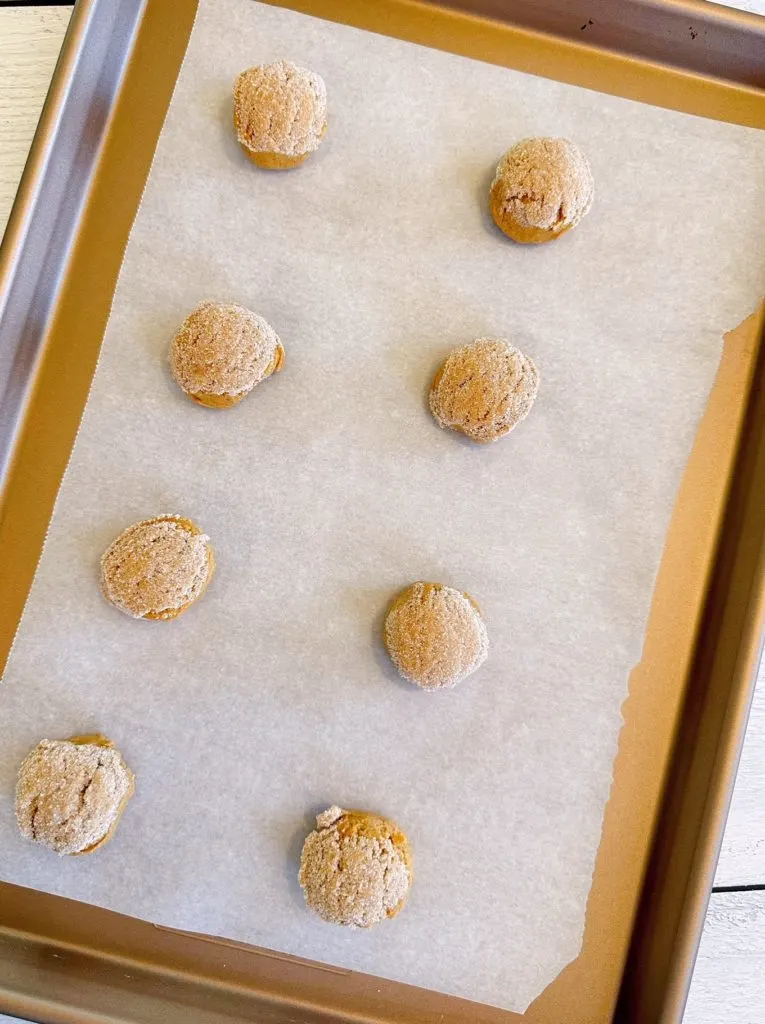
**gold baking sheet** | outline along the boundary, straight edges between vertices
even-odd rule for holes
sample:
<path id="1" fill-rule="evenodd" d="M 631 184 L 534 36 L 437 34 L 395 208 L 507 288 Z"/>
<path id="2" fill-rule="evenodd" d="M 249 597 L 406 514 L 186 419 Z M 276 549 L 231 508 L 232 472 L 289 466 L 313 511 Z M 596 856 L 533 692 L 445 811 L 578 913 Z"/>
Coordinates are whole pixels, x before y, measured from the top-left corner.
<path id="1" fill-rule="evenodd" d="M 631 923 L 632 913 L 672 731 L 680 705 L 682 684 L 690 657 L 704 581 L 711 562 L 714 540 L 738 424 L 730 410 L 742 408 L 758 328 L 752 322 L 728 338 L 716 388 L 683 485 L 656 591 L 643 663 L 633 676 L 632 695 L 626 707 L 627 725 L 622 735 L 614 792 L 609 807 L 589 909 L 583 954 L 536 1003 L 525 1019 L 561 1020 L 562 1004 L 571 1012 L 577 1001 L 566 991 L 567 978 L 591 1009 L 599 1006 L 604 1014 L 613 1001 Z M 93 289 L 93 265 L 88 266 L 91 295 L 80 295 L 81 304 L 69 324 L 81 339 L 89 336 L 82 326 L 82 312 L 94 311 L 95 331 L 91 341 L 94 353 L 101 335 L 98 318 L 98 288 Z M 38 386 L 38 395 L 55 358 L 56 333 L 66 326 L 65 315 L 76 279 L 70 274 L 69 285 L 57 318 Z M 118 262 L 119 244 L 110 249 L 107 226 L 101 225 L 105 234 L 90 254 L 100 253 L 107 290 L 101 295 L 102 325 L 109 298 L 109 264 L 103 257 L 111 251 L 116 254 L 111 266 L 112 279 Z M 40 481 L 52 496 L 56 487 L 43 464 L 33 467 L 20 456 L 13 486 L 29 484 L 36 468 L 41 471 Z M 36 402 L 35 430 L 26 437 L 26 444 L 42 443 L 47 453 L 56 455 L 45 439 L 45 410 Z M 67 367 L 73 378 L 80 372 L 80 393 L 72 404 L 71 419 L 75 423 L 82 401 L 82 388 L 93 366 Z M 49 425 L 59 432 L 66 419 L 66 406 L 58 401 Z M 119 136 L 117 120 L 102 170 L 101 187 Z M 694 109 L 704 106 L 704 83 L 694 81 Z M 13 529 L 13 503 L 6 502 L 2 531 Z M 26 551 L 27 573 L 39 550 L 39 535 Z M 721 87 L 709 87 L 710 110 L 717 113 Z M 29 502 L 16 508 L 26 518 L 40 506 Z M 464 28 L 466 23 L 451 13 L 445 21 Z M 642 701 L 646 701 L 644 725 L 650 722 L 650 729 L 640 729 Z M 636 690 L 635 677 L 650 667 L 650 672 Z M 556 1009 L 553 993 L 560 988 L 564 1002 Z M 739 101 L 734 120 L 751 107 Z M 23 550 L 13 548 L 10 560 L 25 558 Z M 18 597 L 23 593 L 24 575 L 17 575 Z M 78 248 L 73 269 L 87 255 Z M 413 14 L 410 5 L 405 5 L 402 23 Z M 124 224 L 129 219 L 130 207 L 123 218 L 123 235 L 114 238 L 124 242 Z M 10 635 L 16 619 L 2 622 Z M 148 46 L 145 26 L 138 46 Z M 63 437 L 59 458 L 66 450 L 69 439 Z M 635 749 L 630 752 L 630 736 L 634 734 Z M 126 88 L 120 112 L 129 97 Z M 688 601 L 688 594 L 697 594 L 697 601 Z M 91 202 L 99 200 L 97 187 Z M 501 37 L 511 30 L 497 30 Z M 142 181 L 140 168 L 135 180 Z M 47 520 L 43 512 L 39 526 Z"/>

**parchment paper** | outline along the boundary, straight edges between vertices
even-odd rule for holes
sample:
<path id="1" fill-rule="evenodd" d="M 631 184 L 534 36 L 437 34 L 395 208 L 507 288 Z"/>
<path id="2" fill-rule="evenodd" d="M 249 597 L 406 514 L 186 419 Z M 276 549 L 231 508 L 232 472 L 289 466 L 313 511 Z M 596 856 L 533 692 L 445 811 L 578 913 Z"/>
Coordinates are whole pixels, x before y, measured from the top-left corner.
<path id="1" fill-rule="evenodd" d="M 94 386 L 2 690 L 0 857 L 3 878 L 177 927 L 212 933 L 522 1011 L 578 952 L 630 668 L 639 660 L 647 609 L 676 490 L 718 363 L 722 333 L 752 311 L 761 294 L 765 261 L 765 137 L 753 131 L 651 108 L 240 0 L 204 0 L 126 256 Z M 12 813 L 17 764 L 38 739 L 94 731 L 113 737 L 137 775 L 137 792 L 112 843 L 97 855 L 63 860 L 20 839 Z M 314 814 L 333 802 L 387 813 L 409 832 L 417 873 L 409 904 L 397 920 L 360 933 L 326 925 L 306 911 L 296 880 L 297 856 Z M 200 605 L 173 624 L 132 621 L 104 603 L 97 586 L 98 556 L 119 531 L 136 519 L 176 511 L 195 518 L 212 538 L 220 570 Z M 168 342 L 186 312 L 206 297 L 239 302 L 266 316 L 285 342 L 287 367 L 232 412 L 203 411 L 179 394 L 167 371 Z M 397 680 L 378 641 L 384 608 L 397 589 L 419 578 L 467 588 L 485 610 L 492 647 L 487 665 L 452 693 L 428 694 Z M 493 228 L 485 209 L 495 161 L 512 142 L 534 133 L 570 136 L 590 156 L 597 188 L 592 214 L 561 242 L 538 248 L 514 246 Z M 542 383 L 533 413 L 508 439 L 481 449 L 437 428 L 424 402 L 430 378 L 448 349 L 482 335 L 508 337 L 537 361 Z M 281 57 L 305 64 L 325 76 L 331 104 L 327 141 L 303 169 L 284 174 L 260 172 L 239 152 L 231 127 L 231 85 L 242 68 Z"/>

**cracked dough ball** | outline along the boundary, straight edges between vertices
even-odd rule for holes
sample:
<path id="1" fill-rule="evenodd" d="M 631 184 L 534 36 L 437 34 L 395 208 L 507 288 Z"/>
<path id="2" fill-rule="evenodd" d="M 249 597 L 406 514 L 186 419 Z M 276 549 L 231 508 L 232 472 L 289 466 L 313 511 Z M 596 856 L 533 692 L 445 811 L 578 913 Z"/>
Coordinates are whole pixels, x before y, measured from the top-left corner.
<path id="1" fill-rule="evenodd" d="M 416 582 L 401 592 L 393 601 L 386 615 L 384 626 L 384 642 L 389 655 L 402 677 L 426 690 L 436 690 L 453 686 L 477 670 L 487 657 L 489 644 L 487 630 L 479 609 L 473 598 L 450 587 L 435 583 Z"/>
<path id="2" fill-rule="evenodd" d="M 514 241 L 521 243 L 543 243 L 557 238 L 578 224 L 590 209 L 594 195 L 594 184 L 588 161 L 578 148 L 566 139 L 550 138 L 534 138 L 521 141 L 507 151 L 498 164 L 490 192 L 490 209 L 497 226 Z"/>
<path id="3" fill-rule="evenodd" d="M 438 371 L 430 389 L 429 404 L 434 417 L 441 427 L 454 429 L 478 443 L 491 443 L 510 431 L 527 416 L 536 398 L 539 382 L 538 370 L 532 360 L 506 341 L 483 338 L 452 351 Z"/>
<path id="4" fill-rule="evenodd" d="M 314 72 L 285 61 L 280 61 L 267 65 L 255 66 L 241 73 L 236 80 L 234 90 L 234 122 L 237 138 L 247 156 L 260 167 L 271 169 L 288 169 L 300 164 L 319 147 L 327 128 L 327 95 L 324 80 Z"/>
<path id="5" fill-rule="evenodd" d="M 175 515 L 165 515 L 135 523 L 118 536 L 101 558 L 101 588 L 106 599 L 118 609 L 135 618 L 168 620 L 176 618 L 201 597 L 211 580 L 215 566 L 213 553 L 208 538 L 192 520 Z"/>
<path id="6" fill-rule="evenodd" d="M 49 848 L 60 855 L 73 855 L 91 853 L 106 843 L 113 834 L 120 816 L 134 791 L 134 776 L 110 741 L 103 736 L 95 735 L 63 740 L 42 740 L 25 758 L 19 770 L 15 803 L 15 811 L 19 829 L 24 837 Z"/>
<path id="7" fill-rule="evenodd" d="M 226 408 L 236 405 L 259 383 L 281 369 L 284 361 L 284 351 L 277 333 L 262 317 L 241 306 L 207 301 L 197 306 L 184 321 L 173 339 L 170 358 L 171 371 L 177 383 L 186 394 L 201 405 L 214 408 Z"/>
<path id="8" fill-rule="evenodd" d="M 317 827 L 306 839 L 302 850 L 299 879 L 308 906 L 325 921 L 355 928 L 367 928 L 387 918 L 393 917 L 404 907 L 412 881 L 412 860 L 407 837 L 395 823 L 383 817 L 364 811 L 346 811 L 336 805 L 316 817 Z"/>

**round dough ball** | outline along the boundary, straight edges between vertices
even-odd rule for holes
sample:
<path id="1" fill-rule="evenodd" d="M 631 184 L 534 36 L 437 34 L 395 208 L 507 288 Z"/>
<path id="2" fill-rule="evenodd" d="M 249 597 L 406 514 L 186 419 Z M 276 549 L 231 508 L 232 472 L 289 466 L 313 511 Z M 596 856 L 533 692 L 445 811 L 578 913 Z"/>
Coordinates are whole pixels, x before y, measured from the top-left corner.
<path id="1" fill-rule="evenodd" d="M 214 408 L 226 408 L 236 405 L 259 383 L 283 367 L 284 351 L 277 333 L 262 317 L 239 305 L 203 302 L 192 311 L 180 327 L 172 342 L 170 361 L 172 374 L 183 391 L 197 403 Z"/>
<path id="2" fill-rule="evenodd" d="M 19 829 L 24 837 L 49 848 L 60 855 L 73 855 L 90 853 L 101 847 L 111 838 L 123 809 L 134 792 L 134 777 L 120 754 L 106 738 L 96 735 L 63 740 L 43 740 L 29 753 L 20 766 L 15 799 L 15 811 Z"/>
<path id="3" fill-rule="evenodd" d="M 458 431 L 477 443 L 493 442 L 510 431 L 527 416 L 535 400 L 539 384 L 538 370 L 532 360 L 506 341 L 482 338 L 454 350 L 440 367 L 432 383 L 429 398 L 430 410 L 440 426 Z"/>
<path id="4" fill-rule="evenodd" d="M 395 823 L 383 817 L 363 811 L 345 811 L 336 805 L 316 817 L 317 827 L 306 839 L 302 851 L 299 879 L 308 906 L 325 921 L 353 928 L 367 928 L 385 919 L 394 917 L 404 906 L 412 883 L 412 860 L 407 837 Z"/>
<path id="5" fill-rule="evenodd" d="M 209 539 L 192 520 L 175 515 L 165 515 L 135 523 L 118 536 L 101 558 L 101 588 L 106 599 L 117 608 L 135 619 L 175 619 L 203 595 L 212 577 L 215 565 Z"/>
<path id="6" fill-rule="evenodd" d="M 393 601 L 387 613 L 384 625 L 384 643 L 393 663 L 404 678 L 425 690 L 437 690 L 455 685 L 476 671 L 487 658 L 489 645 L 486 627 L 477 604 L 469 595 L 438 583 L 416 582 L 401 592 Z"/>
<path id="7" fill-rule="evenodd" d="M 319 147 L 327 128 L 327 98 L 325 82 L 318 74 L 289 62 L 280 61 L 267 65 L 255 66 L 241 73 L 236 79 L 234 91 L 234 122 L 237 138 L 247 156 L 260 167 L 271 169 L 286 169 L 297 166 Z"/>
<path id="8" fill-rule="evenodd" d="M 498 164 L 490 192 L 490 209 L 497 226 L 514 241 L 521 243 L 544 243 L 559 237 L 579 223 L 591 207 L 594 195 L 593 177 L 587 160 L 579 148 L 566 139 L 550 138 L 534 138 L 521 141 L 507 151 Z"/>

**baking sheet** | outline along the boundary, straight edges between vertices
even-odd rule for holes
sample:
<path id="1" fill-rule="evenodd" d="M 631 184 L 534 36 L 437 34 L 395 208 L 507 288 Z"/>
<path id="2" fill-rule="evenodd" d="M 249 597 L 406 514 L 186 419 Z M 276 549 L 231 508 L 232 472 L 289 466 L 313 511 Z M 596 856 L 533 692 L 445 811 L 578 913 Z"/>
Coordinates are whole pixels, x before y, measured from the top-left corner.
<path id="1" fill-rule="evenodd" d="M 722 333 L 756 306 L 763 280 L 762 136 L 749 130 L 652 109 L 239 0 L 207 0 L 200 12 L 125 261 L 93 391 L 0 697 L 6 742 L 0 758 L 0 861 L 3 878 L 175 926 L 213 933 L 520 1010 L 577 954 L 630 667 L 639 660 L 645 618 L 674 494 L 718 361 Z M 94 857 L 60 860 L 22 842 L 13 823 L 12 798 L 17 763 L 39 738 L 96 730 L 112 735 L 138 776 L 138 790 L 113 843 Z M 332 802 L 381 810 L 408 830 L 415 853 L 416 883 L 406 913 L 369 933 L 347 933 L 310 917 L 296 884 L 296 858 L 313 814 Z M 203 603 L 172 625 L 131 622 L 104 604 L 95 585 L 99 553 L 128 522 L 166 510 L 188 513 L 212 536 L 220 568 Z M 175 392 L 165 357 L 173 330 L 193 304 L 210 297 L 242 302 L 266 316 L 285 341 L 287 368 L 235 410 L 222 414 L 199 409 Z M 385 605 L 398 588 L 419 577 L 468 588 L 487 614 L 493 653 L 481 672 L 451 694 L 426 695 L 396 680 L 377 639 Z M 537 249 L 514 247 L 490 226 L 484 200 L 497 157 L 516 139 L 544 133 L 569 135 L 587 151 L 596 177 L 596 204 L 586 221 L 558 244 Z M 424 400 L 431 375 L 449 348 L 484 333 L 508 337 L 534 357 L 543 380 L 533 413 L 511 437 L 484 451 L 437 430 Z M 243 66 L 283 57 L 317 68 L 329 84 L 330 132 L 318 155 L 290 175 L 259 172 L 239 152 L 230 129 L 230 83 Z"/>

